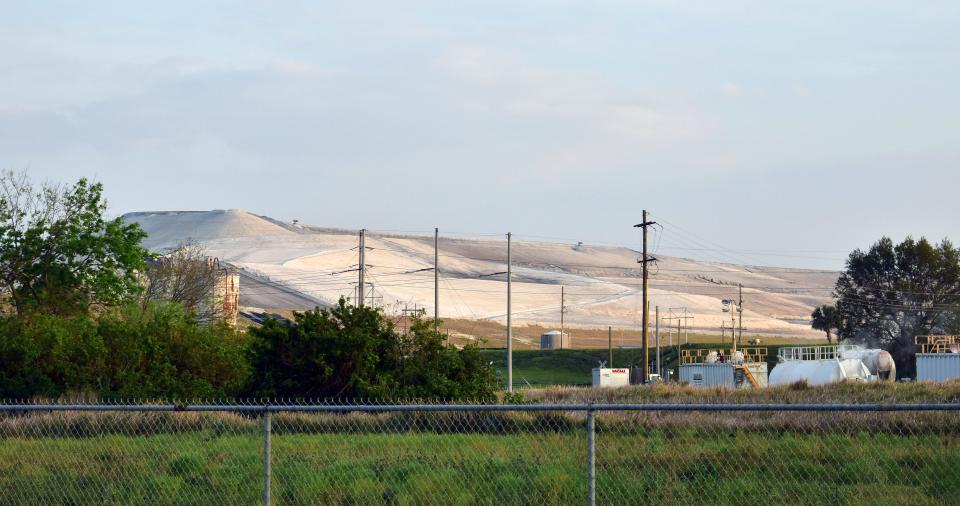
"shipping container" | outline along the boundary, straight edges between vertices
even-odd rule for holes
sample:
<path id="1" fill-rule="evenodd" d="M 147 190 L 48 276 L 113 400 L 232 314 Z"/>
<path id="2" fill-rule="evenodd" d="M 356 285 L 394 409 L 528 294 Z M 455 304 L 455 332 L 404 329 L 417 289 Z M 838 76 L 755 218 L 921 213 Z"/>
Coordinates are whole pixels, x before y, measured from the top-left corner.
<path id="1" fill-rule="evenodd" d="M 679 379 L 681 383 L 687 383 L 694 386 L 735 388 L 734 369 L 733 365 L 726 363 L 693 363 L 679 365 Z"/>
<path id="2" fill-rule="evenodd" d="M 916 353 L 917 381 L 946 381 L 960 378 L 960 354 L 954 353 Z"/>

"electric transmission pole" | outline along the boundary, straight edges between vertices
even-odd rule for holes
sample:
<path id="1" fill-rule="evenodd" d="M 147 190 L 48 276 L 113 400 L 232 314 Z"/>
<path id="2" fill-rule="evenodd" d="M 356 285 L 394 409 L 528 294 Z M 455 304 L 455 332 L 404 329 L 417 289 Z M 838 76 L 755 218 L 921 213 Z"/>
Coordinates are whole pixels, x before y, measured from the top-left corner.
<path id="1" fill-rule="evenodd" d="M 435 331 L 439 333 L 440 320 L 439 317 L 439 244 L 439 235 L 438 228 L 435 228 L 435 236 L 434 244 L 435 248 L 434 283 L 434 315 Z"/>
<path id="2" fill-rule="evenodd" d="M 642 223 L 634 226 L 642 228 L 642 258 L 639 262 L 642 267 L 642 333 L 643 363 L 642 371 L 643 373 L 643 383 L 649 382 L 649 360 L 648 335 L 648 262 L 656 260 L 653 258 L 648 258 L 647 235 L 647 228 L 656 223 L 647 220 L 647 210 L 642 210 Z"/>
<path id="3" fill-rule="evenodd" d="M 512 393 L 512 329 L 511 298 L 512 268 L 511 245 L 512 233 L 507 233 L 507 324 L 506 332 L 507 350 L 507 391 Z"/>
<path id="4" fill-rule="evenodd" d="M 359 232 L 359 265 L 358 296 L 357 307 L 363 306 L 365 301 L 365 292 L 364 294 L 365 286 L 365 229 L 361 229 Z"/>

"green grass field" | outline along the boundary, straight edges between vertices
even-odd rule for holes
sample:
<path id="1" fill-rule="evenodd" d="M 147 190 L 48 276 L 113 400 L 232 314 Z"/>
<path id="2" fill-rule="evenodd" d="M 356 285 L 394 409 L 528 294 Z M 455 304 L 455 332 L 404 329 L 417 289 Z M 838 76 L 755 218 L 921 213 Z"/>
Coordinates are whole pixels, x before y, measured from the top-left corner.
<path id="1" fill-rule="evenodd" d="M 810 434 L 651 429 L 638 434 L 604 433 L 602 426 L 597 436 L 597 491 L 599 504 L 683 503 L 698 504 L 955 504 L 960 496 L 960 451 L 956 435 Z M 273 440 L 273 492 L 277 504 L 442 504 L 457 505 L 584 504 L 586 496 L 586 441 L 582 431 L 541 431 L 533 433 L 489 434 L 453 433 L 324 434 L 278 433 Z M 0 444 L 0 504 L 257 504 L 261 496 L 261 437 L 255 430 L 230 434 L 208 430 L 138 437 L 123 435 L 76 438 L 4 438 Z"/>

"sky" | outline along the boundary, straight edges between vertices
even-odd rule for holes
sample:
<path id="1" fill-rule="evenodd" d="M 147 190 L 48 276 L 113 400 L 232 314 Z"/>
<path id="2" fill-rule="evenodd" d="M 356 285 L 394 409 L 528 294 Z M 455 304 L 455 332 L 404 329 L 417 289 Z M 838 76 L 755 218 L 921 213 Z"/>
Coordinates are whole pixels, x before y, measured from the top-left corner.
<path id="1" fill-rule="evenodd" d="M 658 253 L 713 260 L 826 269 L 841 268 L 847 254 L 884 236 L 960 240 L 960 97 L 960 1 L 942 1 L 548 1 L 152 2 L 0 2 L 0 169 L 27 170 L 36 180 L 73 181 L 84 176 L 104 183 L 111 212 L 240 208 L 279 219 L 333 227 L 485 234 L 638 246 L 642 208 L 664 227 L 653 235 Z"/>

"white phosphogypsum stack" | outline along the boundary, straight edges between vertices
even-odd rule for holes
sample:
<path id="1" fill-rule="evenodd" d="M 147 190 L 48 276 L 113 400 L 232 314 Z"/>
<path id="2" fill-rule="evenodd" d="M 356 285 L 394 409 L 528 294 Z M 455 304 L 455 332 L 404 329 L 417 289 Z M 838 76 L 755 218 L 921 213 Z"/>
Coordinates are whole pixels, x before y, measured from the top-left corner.
<path id="1" fill-rule="evenodd" d="M 770 373 L 769 382 L 771 386 L 790 384 L 803 381 L 810 385 L 821 385 L 849 380 L 854 381 L 893 381 L 896 377 L 896 366 L 890 354 L 884 350 L 870 349 L 853 345 L 837 345 L 835 346 L 804 346 L 780 348 L 778 355 L 779 362 Z"/>

